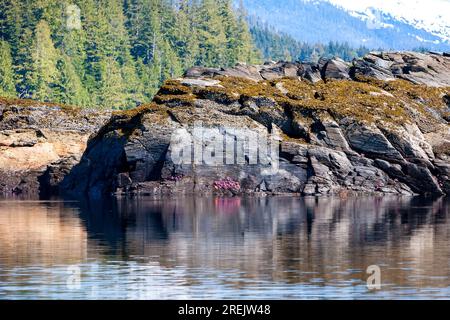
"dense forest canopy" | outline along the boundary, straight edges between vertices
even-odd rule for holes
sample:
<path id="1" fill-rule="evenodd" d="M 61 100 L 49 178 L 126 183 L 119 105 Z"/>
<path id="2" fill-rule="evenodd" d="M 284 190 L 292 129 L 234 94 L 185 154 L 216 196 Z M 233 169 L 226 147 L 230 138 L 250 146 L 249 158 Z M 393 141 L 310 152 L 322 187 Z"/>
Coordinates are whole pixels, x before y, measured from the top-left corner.
<path id="1" fill-rule="evenodd" d="M 314 62 L 318 61 L 320 57 L 324 57 L 329 58 L 337 56 L 347 61 L 351 61 L 355 58 L 363 56 L 371 50 L 363 46 L 357 48 L 351 47 L 347 42 L 341 43 L 332 40 L 326 44 L 316 43 L 318 44 L 312 44 L 305 42 L 301 42 L 295 39 L 291 36 L 283 32 L 277 31 L 271 26 L 263 23 L 257 19 L 251 17 L 249 20 L 251 34 L 256 46 L 266 60 L 285 60 L 289 61 L 294 60 Z"/>
<path id="2" fill-rule="evenodd" d="M 353 49 L 347 44 L 332 43 L 311 45 L 302 43 L 259 22 L 256 18 L 249 19 L 241 1 L 236 3 L 230 0 L 25 0 L 1 0 L 0 5 L 0 96 L 28 98 L 88 107 L 117 108 L 130 108 L 150 101 L 164 80 L 181 75 L 188 68 L 195 65 L 214 67 L 232 66 L 238 62 L 259 63 L 263 60 L 316 60 L 321 56 L 337 56 L 350 60 L 367 52 L 366 48 Z"/>
<path id="3" fill-rule="evenodd" d="M 229 66 L 241 61 L 252 63 L 258 60 L 257 52 L 253 46 L 245 17 L 232 9 L 232 2 L 228 0 L 123 0 L 76 0 L 71 2 L 56 0 L 2 0 L 0 4 L 0 94 L 86 106 L 115 107 L 131 107 L 150 100 L 162 81 L 170 77 L 180 76 L 184 69 L 193 65 L 216 66 Z"/>

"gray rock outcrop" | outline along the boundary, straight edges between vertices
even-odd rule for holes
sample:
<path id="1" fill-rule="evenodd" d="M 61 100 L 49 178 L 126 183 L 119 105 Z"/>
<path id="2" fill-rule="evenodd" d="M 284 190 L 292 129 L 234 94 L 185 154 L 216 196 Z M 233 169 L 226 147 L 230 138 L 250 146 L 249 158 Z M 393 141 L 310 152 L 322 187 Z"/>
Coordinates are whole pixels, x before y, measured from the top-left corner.
<path id="1" fill-rule="evenodd" d="M 239 64 L 233 68 L 210 68 L 194 67 L 185 73 L 185 78 L 210 78 L 218 76 L 225 76 L 242 77 L 256 81 L 281 79 L 285 77 L 296 78 L 313 82 L 330 79 L 352 79 L 356 80 L 360 77 L 368 77 L 386 81 L 397 79 L 404 79 L 417 84 L 422 84 L 435 87 L 445 87 L 450 86 L 450 60 L 448 56 L 436 53 L 400 52 L 372 52 L 361 58 L 349 63 L 338 58 L 328 59 L 322 59 L 317 63 L 268 62 L 262 65 L 254 66 Z"/>
<path id="2" fill-rule="evenodd" d="M 449 58 L 434 54 L 400 53 L 373 53 L 350 64 L 338 59 L 323 60 L 316 64 L 278 62 L 255 66 L 238 65 L 234 68 L 217 69 L 196 67 L 187 71 L 184 78 L 167 81 L 152 104 L 114 116 L 91 140 L 81 161 L 63 181 L 62 188 L 65 192 L 99 195 L 112 192 L 118 194 L 251 194 L 258 193 L 271 194 L 288 193 L 314 195 L 365 193 L 396 194 L 439 194 L 450 193 L 450 172 L 449 155 L 450 137 L 448 96 Z"/>
<path id="3" fill-rule="evenodd" d="M 26 195 L 51 194 L 57 192 L 59 184 L 63 179 L 80 160 L 85 150 L 89 136 L 100 128 L 110 116 L 110 112 L 87 110 L 50 104 L 39 103 L 31 100 L 6 100 L 0 99 L 0 195 Z"/>

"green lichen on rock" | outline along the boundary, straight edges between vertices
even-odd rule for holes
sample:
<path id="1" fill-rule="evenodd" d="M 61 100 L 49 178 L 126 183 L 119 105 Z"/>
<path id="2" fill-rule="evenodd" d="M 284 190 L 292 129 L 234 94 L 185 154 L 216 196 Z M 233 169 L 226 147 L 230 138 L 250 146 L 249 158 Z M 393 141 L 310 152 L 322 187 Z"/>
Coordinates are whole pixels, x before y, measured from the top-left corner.
<path id="1" fill-rule="evenodd" d="M 120 137 L 128 138 L 133 135 L 136 131 L 136 124 L 140 122 L 144 116 L 151 114 L 156 123 L 158 118 L 161 121 L 169 116 L 166 107 L 152 102 L 153 103 L 145 104 L 133 109 L 117 111 L 113 112 L 111 118 L 101 129 L 95 136 L 101 136 L 109 132 L 114 132 Z"/>
<path id="2" fill-rule="evenodd" d="M 330 80 L 323 82 L 312 83 L 290 78 L 285 78 L 271 81 L 265 80 L 257 82 L 246 78 L 218 76 L 214 78 L 220 81 L 220 86 L 202 87 L 190 87 L 183 85 L 178 80 L 172 80 L 166 83 L 155 98 L 156 103 L 170 106 L 183 105 L 191 105 L 196 99 L 205 99 L 227 104 L 245 101 L 250 98 L 262 97 L 272 100 L 292 114 L 307 111 L 327 111 L 334 117 L 338 119 L 350 117 L 357 121 L 370 123 L 379 122 L 398 124 L 411 120 L 411 115 L 408 111 L 408 107 L 426 114 L 429 107 L 445 118 L 448 112 L 443 97 L 450 92 L 449 88 L 437 88 L 414 84 L 401 79 L 387 82 L 374 79 L 365 79 L 361 78 L 357 81 L 347 80 Z M 286 92 L 282 92 L 279 88 L 280 83 Z"/>
<path id="3" fill-rule="evenodd" d="M 169 80 L 165 82 L 156 95 L 153 100 L 153 102 L 160 105 L 164 104 L 171 107 L 186 106 L 192 106 L 192 104 L 196 98 L 193 93 L 192 89 L 188 86 L 184 85 L 179 81 L 175 80 Z"/>
<path id="4" fill-rule="evenodd" d="M 35 100 L 29 99 L 24 99 L 12 98 L 0 97 L 0 106 L 8 107 L 15 106 L 24 109 L 36 107 L 36 108 L 40 107 L 45 108 L 54 108 L 62 111 L 68 114 L 76 115 L 83 109 L 79 107 L 75 106 L 55 103 L 47 102 L 43 102 Z"/>

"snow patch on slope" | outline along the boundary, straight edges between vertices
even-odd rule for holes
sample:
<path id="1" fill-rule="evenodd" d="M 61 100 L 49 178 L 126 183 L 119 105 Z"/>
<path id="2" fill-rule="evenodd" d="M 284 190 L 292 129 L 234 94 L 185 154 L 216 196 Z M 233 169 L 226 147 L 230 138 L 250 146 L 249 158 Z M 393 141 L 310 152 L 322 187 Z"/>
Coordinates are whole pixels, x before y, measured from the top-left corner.
<path id="1" fill-rule="evenodd" d="M 424 30 L 440 38 L 446 42 L 450 42 L 450 0 L 322 0 L 344 9 L 349 12 L 352 16 L 357 17 L 363 20 L 372 21 L 376 21 L 376 17 L 374 17 L 374 12 L 378 11 L 382 13 L 387 14 L 400 21 L 413 26 L 418 29 Z M 381 27 L 387 27 L 389 24 L 383 21 L 378 21 Z"/>

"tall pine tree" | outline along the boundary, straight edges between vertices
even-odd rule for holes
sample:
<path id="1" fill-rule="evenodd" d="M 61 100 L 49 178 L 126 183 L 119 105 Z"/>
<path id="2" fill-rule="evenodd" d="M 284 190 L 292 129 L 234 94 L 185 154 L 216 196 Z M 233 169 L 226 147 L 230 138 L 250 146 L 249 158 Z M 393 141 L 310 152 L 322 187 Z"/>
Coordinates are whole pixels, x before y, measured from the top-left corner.
<path id="1" fill-rule="evenodd" d="M 194 23 L 196 23 L 198 30 L 199 54 L 197 60 L 197 64 L 211 67 L 214 66 L 226 65 L 227 55 L 227 40 L 224 25 L 219 13 L 218 7 L 214 0 L 203 0 L 203 1 L 198 9 L 197 14 L 194 18 Z"/>
<path id="2" fill-rule="evenodd" d="M 90 106 L 90 100 L 86 90 L 83 85 L 81 80 L 74 66 L 70 57 L 66 55 L 64 55 L 58 60 L 57 67 L 59 75 L 55 90 L 55 95 L 58 101 L 65 104 L 83 106 Z"/>
<path id="3" fill-rule="evenodd" d="M 57 65 L 59 54 L 55 48 L 51 36 L 50 28 L 45 20 L 41 20 L 36 27 L 34 42 L 32 48 L 32 60 L 33 62 L 30 82 L 32 90 L 32 97 L 39 100 L 46 101 L 54 101 L 57 95 L 55 91 L 56 83 L 57 85 L 58 73 Z"/>
<path id="4" fill-rule="evenodd" d="M 0 96 L 11 97 L 15 95 L 15 88 L 13 68 L 11 53 L 10 46 L 6 41 L 0 39 Z"/>

